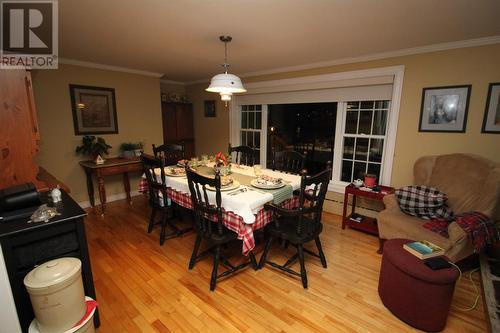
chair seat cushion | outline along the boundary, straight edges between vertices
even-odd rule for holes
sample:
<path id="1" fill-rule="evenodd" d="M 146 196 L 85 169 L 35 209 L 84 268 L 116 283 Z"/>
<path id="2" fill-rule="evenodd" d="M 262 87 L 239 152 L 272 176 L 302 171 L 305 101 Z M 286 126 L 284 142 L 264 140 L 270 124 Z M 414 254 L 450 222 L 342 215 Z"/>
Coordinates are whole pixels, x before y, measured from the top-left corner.
<path id="1" fill-rule="evenodd" d="M 444 237 L 437 233 L 423 227 L 427 220 L 420 219 L 406 214 L 397 208 L 393 210 L 385 210 L 379 213 L 379 221 L 384 221 L 378 223 L 379 232 L 380 238 L 389 240 L 390 239 L 400 238 L 420 240 L 424 240 L 429 241 L 441 247 L 447 251 L 451 248 L 451 239 Z"/>

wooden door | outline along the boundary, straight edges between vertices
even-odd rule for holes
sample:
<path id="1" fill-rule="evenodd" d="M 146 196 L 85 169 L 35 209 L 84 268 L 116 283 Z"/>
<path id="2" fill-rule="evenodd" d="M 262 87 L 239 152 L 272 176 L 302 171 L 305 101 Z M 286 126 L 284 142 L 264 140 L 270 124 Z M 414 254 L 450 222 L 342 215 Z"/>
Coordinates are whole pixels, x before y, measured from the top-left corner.
<path id="1" fill-rule="evenodd" d="M 177 140 L 186 140 L 194 138 L 193 119 L 193 112 L 191 104 L 178 104 L 176 107 L 177 136 Z"/>
<path id="2" fill-rule="evenodd" d="M 162 103 L 162 113 L 163 131 L 163 135 L 164 143 L 172 142 L 177 140 L 177 130 L 176 111 L 175 104 L 169 103 Z"/>
<path id="3" fill-rule="evenodd" d="M 173 103 L 162 103 L 163 136 L 164 139 L 164 143 L 184 143 L 185 147 L 185 154 L 186 158 L 190 158 L 194 156 L 195 149 L 194 146 L 193 110 L 191 104 Z"/>
<path id="4" fill-rule="evenodd" d="M 39 149 L 39 142 L 40 138 L 31 82 L 31 77 L 30 73 L 24 70 L 5 69 L 0 71 L 0 162 L 0 188 L 3 188 L 23 183 L 32 182 L 39 186 L 41 185 L 36 179 L 39 171 L 37 164 L 32 160 Z"/>

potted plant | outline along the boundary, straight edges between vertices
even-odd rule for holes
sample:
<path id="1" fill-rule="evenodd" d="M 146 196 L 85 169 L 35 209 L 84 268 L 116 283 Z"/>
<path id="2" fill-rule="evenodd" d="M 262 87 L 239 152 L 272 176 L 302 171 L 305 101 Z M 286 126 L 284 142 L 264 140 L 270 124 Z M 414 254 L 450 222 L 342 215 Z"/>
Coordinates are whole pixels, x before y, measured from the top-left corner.
<path id="1" fill-rule="evenodd" d="M 127 158 L 132 158 L 140 155 L 140 152 L 144 145 L 140 142 L 136 143 L 129 142 L 127 143 L 122 143 L 120 147 L 121 155 L 122 157 Z"/>
<path id="2" fill-rule="evenodd" d="M 99 164 L 98 160 L 103 162 L 99 162 L 102 163 L 105 161 L 102 158 L 104 154 L 108 154 L 108 150 L 112 148 L 112 146 L 108 145 L 102 137 L 88 136 L 84 136 L 82 139 L 82 145 L 75 148 L 75 153 L 84 155 L 91 156 L 92 160 Z"/>

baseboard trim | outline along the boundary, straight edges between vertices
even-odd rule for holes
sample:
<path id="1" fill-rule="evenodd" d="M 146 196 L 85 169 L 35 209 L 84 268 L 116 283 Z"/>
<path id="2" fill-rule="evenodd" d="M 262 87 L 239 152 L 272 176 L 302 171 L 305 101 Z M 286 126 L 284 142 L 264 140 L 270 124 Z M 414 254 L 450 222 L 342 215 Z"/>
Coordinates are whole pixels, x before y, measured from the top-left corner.
<path id="1" fill-rule="evenodd" d="M 120 200 L 126 199 L 126 197 L 127 197 L 125 192 L 121 192 L 123 193 L 114 194 L 109 196 L 106 196 L 107 202 L 108 203 Z M 77 203 L 83 208 L 87 208 L 91 207 L 90 202 L 89 200 L 85 201 L 79 202 Z M 131 197 L 134 197 L 143 194 L 138 191 L 131 191 L 130 193 Z M 95 201 L 96 206 L 100 205 L 99 199 L 98 196 L 95 199 L 96 203 Z"/>

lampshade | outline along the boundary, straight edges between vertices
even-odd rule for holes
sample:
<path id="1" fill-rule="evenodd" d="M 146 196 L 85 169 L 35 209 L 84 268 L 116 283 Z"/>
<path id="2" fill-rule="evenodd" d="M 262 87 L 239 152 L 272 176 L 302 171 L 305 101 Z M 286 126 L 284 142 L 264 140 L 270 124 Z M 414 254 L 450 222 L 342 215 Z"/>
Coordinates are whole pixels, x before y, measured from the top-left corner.
<path id="1" fill-rule="evenodd" d="M 227 60 L 227 44 L 232 40 L 232 36 L 220 36 L 219 39 L 224 43 L 225 47 L 225 51 L 224 64 L 222 65 L 224 69 L 224 73 L 215 75 L 211 80 L 210 86 L 205 91 L 219 93 L 222 101 L 224 101 L 226 106 L 228 105 L 228 101 L 230 101 L 233 93 L 242 93 L 247 91 L 243 86 L 241 80 L 238 76 L 228 73 L 229 64 Z"/>
<path id="2" fill-rule="evenodd" d="M 206 91 L 218 93 L 230 94 L 235 93 L 242 93 L 247 91 L 243 86 L 241 79 L 237 76 L 232 74 L 226 73 L 218 74 L 213 77 L 209 86 Z"/>

